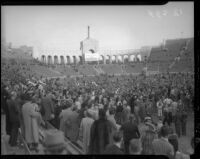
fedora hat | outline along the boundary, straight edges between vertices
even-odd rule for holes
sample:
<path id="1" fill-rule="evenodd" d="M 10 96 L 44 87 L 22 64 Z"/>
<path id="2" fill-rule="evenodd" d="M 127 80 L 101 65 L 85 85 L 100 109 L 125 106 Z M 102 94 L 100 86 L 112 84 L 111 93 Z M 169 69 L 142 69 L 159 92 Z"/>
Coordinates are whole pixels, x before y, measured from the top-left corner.
<path id="1" fill-rule="evenodd" d="M 54 129 L 49 129 L 51 130 L 47 130 L 45 134 L 44 145 L 44 146 L 46 150 L 50 150 L 61 149 L 65 147 L 65 140 L 64 133 L 61 131 Z"/>
<path id="2" fill-rule="evenodd" d="M 151 117 L 145 117 L 144 121 L 146 122 L 147 121 L 152 120 Z"/>

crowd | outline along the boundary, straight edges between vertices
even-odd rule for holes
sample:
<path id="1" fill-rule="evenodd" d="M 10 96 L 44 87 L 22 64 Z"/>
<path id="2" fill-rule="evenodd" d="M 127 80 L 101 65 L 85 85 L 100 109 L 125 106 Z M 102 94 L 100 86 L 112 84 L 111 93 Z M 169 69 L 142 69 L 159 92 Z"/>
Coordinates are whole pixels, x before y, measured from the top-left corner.
<path id="1" fill-rule="evenodd" d="M 149 154 L 167 155 L 168 157 L 177 159 L 181 156 L 187 157 L 188 156 L 179 151 L 178 144 L 178 138 L 186 135 L 187 112 L 192 112 L 194 104 L 194 74 L 164 74 L 145 76 L 110 76 L 104 75 L 91 77 L 56 79 L 45 79 L 42 81 L 36 80 L 29 82 L 34 79 L 31 75 L 26 80 L 16 77 L 18 80 L 8 78 L 4 78 L 1 82 L 1 98 L 2 112 L 6 117 L 6 132 L 10 137 L 9 142 L 10 146 L 17 146 L 18 133 L 18 128 L 21 128 L 24 137 L 30 149 L 38 151 L 39 137 L 39 128 L 41 124 L 45 126 L 48 121 L 55 127 L 64 133 L 65 137 L 74 143 L 80 140 L 83 144 L 83 150 L 85 154 L 140 154 L 151 155 Z M 62 146 L 54 146 L 54 152 L 62 152 L 60 151 L 55 151 L 55 149 L 63 149 Z M 175 129 L 171 126 L 175 124 Z M 11 81 L 12 79 L 16 82 Z"/>

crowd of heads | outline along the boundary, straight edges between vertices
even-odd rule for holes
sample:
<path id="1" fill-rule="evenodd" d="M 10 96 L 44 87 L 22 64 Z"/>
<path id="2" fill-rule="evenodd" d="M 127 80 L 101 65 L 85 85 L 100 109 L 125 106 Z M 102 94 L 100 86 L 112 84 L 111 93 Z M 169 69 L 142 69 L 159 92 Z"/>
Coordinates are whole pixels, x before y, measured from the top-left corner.
<path id="1" fill-rule="evenodd" d="M 25 103 L 26 101 L 30 101 L 39 105 L 38 111 L 41 112 L 40 101 L 46 97 L 50 97 L 54 104 L 54 110 L 58 109 L 59 112 L 70 107 L 79 114 L 81 119 L 86 116 L 94 119 L 95 120 L 102 119 L 106 120 L 107 115 L 114 115 L 117 124 L 121 125 L 127 121 L 129 121 L 138 125 L 141 123 L 150 124 L 157 126 L 151 118 L 157 110 L 156 104 L 159 100 L 163 101 L 170 98 L 172 101 L 181 102 L 185 105 L 177 109 L 179 110 L 184 109 L 184 111 L 192 111 L 194 95 L 194 74 L 184 74 L 180 73 L 176 74 L 162 74 L 146 76 L 143 75 L 139 76 L 127 75 L 129 76 L 111 76 L 105 75 L 90 77 L 74 78 L 54 79 L 43 79 L 40 83 L 38 78 L 31 76 L 22 76 L 20 70 L 16 71 L 17 70 L 10 65 L 4 67 L 3 73 L 2 86 L 1 90 L 7 92 L 8 98 L 14 99 L 19 99 Z M 141 139 L 134 139 L 130 141 L 130 154 L 153 154 L 152 141 L 159 136 L 162 137 L 168 137 L 168 127 L 162 127 L 158 133 L 156 130 L 148 130 L 142 135 Z M 178 143 L 176 135 L 169 138 L 169 142 L 173 145 L 175 151 L 178 151 Z M 116 133 L 113 137 L 114 142 L 118 143 L 123 140 L 120 133 Z M 23 71 L 28 70 L 28 66 L 24 65 L 19 68 L 24 67 Z M 53 122 L 54 126 L 58 128 L 59 122 Z M 127 109 L 126 117 L 123 117 L 123 111 Z M 99 112 L 95 115 L 90 112 L 91 110 Z M 12 74 L 16 76 L 16 79 L 10 78 Z M 9 70 L 9 77 L 6 73 L 6 70 Z M 139 111 L 136 111 L 137 107 Z"/>

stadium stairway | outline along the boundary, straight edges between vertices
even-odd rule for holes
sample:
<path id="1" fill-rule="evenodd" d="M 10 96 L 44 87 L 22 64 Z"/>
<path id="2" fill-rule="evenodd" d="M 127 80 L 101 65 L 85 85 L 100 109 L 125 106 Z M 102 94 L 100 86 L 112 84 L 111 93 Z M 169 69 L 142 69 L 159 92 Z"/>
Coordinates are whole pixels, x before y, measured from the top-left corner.
<path id="1" fill-rule="evenodd" d="M 49 130 L 50 129 L 57 129 L 55 128 L 48 122 L 47 121 L 46 126 L 41 126 L 39 129 L 39 144 L 38 148 L 40 150 L 37 152 L 34 150 L 30 150 L 23 136 L 20 127 L 19 130 L 19 138 L 22 144 L 23 144 L 24 154 L 25 155 L 43 155 L 44 153 L 44 148 L 43 144 L 44 146 L 43 140 L 45 136 L 45 131 Z M 79 155 L 84 154 L 83 149 L 83 145 L 81 141 L 79 140 L 78 139 L 77 143 L 72 143 L 69 139 L 65 138 L 66 149 L 67 149 L 69 155 Z M 15 154 L 17 154 L 16 151 Z"/>

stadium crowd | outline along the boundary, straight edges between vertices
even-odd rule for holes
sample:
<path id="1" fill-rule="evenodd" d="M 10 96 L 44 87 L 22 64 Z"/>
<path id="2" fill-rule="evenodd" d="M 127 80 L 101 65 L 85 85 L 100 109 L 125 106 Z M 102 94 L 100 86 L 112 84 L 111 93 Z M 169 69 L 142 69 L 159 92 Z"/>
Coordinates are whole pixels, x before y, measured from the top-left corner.
<path id="1" fill-rule="evenodd" d="M 124 154 L 165 155 L 173 159 L 184 158 L 190 157 L 179 151 L 178 142 L 178 138 L 187 134 L 186 127 L 188 112 L 193 112 L 194 102 L 194 75 L 189 73 L 185 74 L 180 73 L 174 74 L 161 74 L 145 76 L 146 75 L 135 76 L 131 75 L 125 76 L 113 76 L 103 75 L 91 77 L 54 79 L 38 79 L 28 74 L 27 65 L 23 70 L 24 74 L 23 77 L 19 69 L 14 68 L 10 69 L 8 65 L 2 72 L 3 77 L 1 80 L 1 111 L 6 117 L 6 134 L 10 135 L 9 144 L 13 147 L 17 146 L 18 142 L 18 129 L 21 128 L 24 137 L 30 149 L 38 151 L 39 137 L 39 128 L 41 124 L 45 126 L 47 121 L 64 133 L 65 137 L 74 143 L 81 140 L 83 144 L 83 150 L 85 154 Z M 49 152 L 62 153 L 64 149 L 64 145 L 50 146 L 45 146 Z M 6 78 L 5 74 L 10 75 Z"/>

